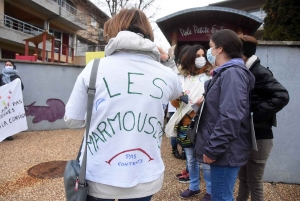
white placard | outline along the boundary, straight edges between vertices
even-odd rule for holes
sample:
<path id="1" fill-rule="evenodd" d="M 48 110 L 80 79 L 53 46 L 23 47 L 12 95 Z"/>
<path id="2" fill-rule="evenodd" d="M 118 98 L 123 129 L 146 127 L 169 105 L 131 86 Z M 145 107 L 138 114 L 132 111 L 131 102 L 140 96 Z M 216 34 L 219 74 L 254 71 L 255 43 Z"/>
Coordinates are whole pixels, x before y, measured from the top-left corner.
<path id="1" fill-rule="evenodd" d="M 20 132 L 28 129 L 25 111 L 24 109 L 23 98 L 21 87 L 21 83 L 20 79 L 15 79 L 15 80 L 8 84 L 4 85 L 0 87 L 0 142 L 4 140 L 6 138 Z"/>

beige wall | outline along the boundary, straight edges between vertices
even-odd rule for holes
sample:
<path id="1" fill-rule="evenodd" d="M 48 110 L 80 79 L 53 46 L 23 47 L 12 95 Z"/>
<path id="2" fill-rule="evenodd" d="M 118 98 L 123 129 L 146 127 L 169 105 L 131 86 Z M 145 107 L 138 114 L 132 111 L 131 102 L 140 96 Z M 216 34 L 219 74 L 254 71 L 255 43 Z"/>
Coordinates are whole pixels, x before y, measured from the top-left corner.
<path id="1" fill-rule="evenodd" d="M 0 0 L 0 11 L 3 15 L 4 11 L 4 0 Z"/>
<path id="2" fill-rule="evenodd" d="M 72 64 L 77 65 L 85 66 L 86 64 L 86 57 L 84 56 L 75 56 L 74 59 L 74 63 Z"/>
<path id="3" fill-rule="evenodd" d="M 64 55 L 60 55 L 60 61 L 65 63 L 66 61 L 66 56 Z M 73 57 L 68 57 L 68 63 L 72 64 L 73 63 L 72 58 Z M 58 54 L 56 53 L 54 53 L 54 60 L 58 61 Z M 47 55 L 50 62 L 51 62 L 51 52 L 47 52 L 48 55 Z M 39 58 L 40 57 L 43 55 L 39 54 Z"/>
<path id="4" fill-rule="evenodd" d="M 3 14 L 4 14 L 4 0 L 0 0 L 0 13 Z M 4 16 L 2 15 L 0 15 L 0 23 L 2 23 L 4 18 Z"/>

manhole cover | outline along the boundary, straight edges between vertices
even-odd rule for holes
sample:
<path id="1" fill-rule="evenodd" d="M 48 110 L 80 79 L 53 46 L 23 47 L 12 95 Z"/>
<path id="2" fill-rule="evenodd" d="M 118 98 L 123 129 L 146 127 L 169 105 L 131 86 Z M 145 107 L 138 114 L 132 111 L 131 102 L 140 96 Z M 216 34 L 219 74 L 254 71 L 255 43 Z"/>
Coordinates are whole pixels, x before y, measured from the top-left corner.
<path id="1" fill-rule="evenodd" d="M 44 179 L 48 179 L 53 178 L 63 177 L 65 168 L 67 163 L 67 161 L 49 161 L 51 162 L 47 162 L 36 165 L 32 167 L 28 170 L 28 174 L 33 177 Z"/>

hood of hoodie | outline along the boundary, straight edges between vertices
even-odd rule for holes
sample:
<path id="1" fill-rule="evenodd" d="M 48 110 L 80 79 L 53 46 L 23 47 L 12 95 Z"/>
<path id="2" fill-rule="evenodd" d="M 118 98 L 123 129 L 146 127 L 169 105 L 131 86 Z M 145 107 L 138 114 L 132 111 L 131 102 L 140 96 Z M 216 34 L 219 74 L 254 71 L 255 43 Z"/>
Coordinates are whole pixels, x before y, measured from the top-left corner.
<path id="1" fill-rule="evenodd" d="M 112 55 L 114 52 L 121 51 L 128 51 L 137 52 L 143 54 L 145 54 L 151 57 L 155 60 L 159 62 L 160 60 L 160 53 L 155 43 L 148 39 L 145 39 L 142 34 L 137 34 L 133 32 L 127 31 L 120 31 L 116 37 L 115 38 L 111 38 L 108 43 L 105 47 L 105 55 L 108 56 Z"/>
<path id="2" fill-rule="evenodd" d="M 255 82 L 255 78 L 253 74 L 250 71 L 245 65 L 244 61 L 242 59 L 238 58 L 235 58 L 225 63 L 221 66 L 215 69 L 213 74 L 220 73 L 221 70 L 222 72 L 222 69 L 233 66 L 236 67 L 238 67 L 245 71 L 249 79 L 250 89 L 252 90 L 254 88 Z"/>

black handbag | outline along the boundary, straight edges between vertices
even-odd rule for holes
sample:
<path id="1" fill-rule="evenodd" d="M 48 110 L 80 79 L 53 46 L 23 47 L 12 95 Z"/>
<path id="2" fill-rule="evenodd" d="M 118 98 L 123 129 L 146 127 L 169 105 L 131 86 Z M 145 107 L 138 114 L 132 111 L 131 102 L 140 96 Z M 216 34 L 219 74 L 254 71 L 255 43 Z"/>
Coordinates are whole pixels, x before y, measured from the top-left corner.
<path id="1" fill-rule="evenodd" d="M 89 131 L 91 117 L 93 105 L 94 96 L 96 91 L 95 86 L 100 59 L 95 59 L 93 65 L 91 73 L 89 85 L 87 93 L 88 93 L 87 111 L 86 124 L 86 142 L 84 145 L 85 146 L 84 153 L 81 167 L 79 163 L 80 152 L 83 145 L 83 141 L 80 147 L 76 160 L 72 160 L 68 161 L 64 173 L 64 184 L 66 196 L 67 201 L 85 201 L 87 197 L 87 192 L 88 186 L 85 179 L 86 173 L 87 151 L 87 139 Z"/>
<path id="2" fill-rule="evenodd" d="M 194 145 L 196 142 L 196 137 L 199 124 L 201 115 L 202 113 L 205 101 L 205 99 L 204 99 L 201 106 L 198 110 L 195 115 L 191 120 L 191 122 L 187 130 L 186 134 L 187 136 Z"/>

